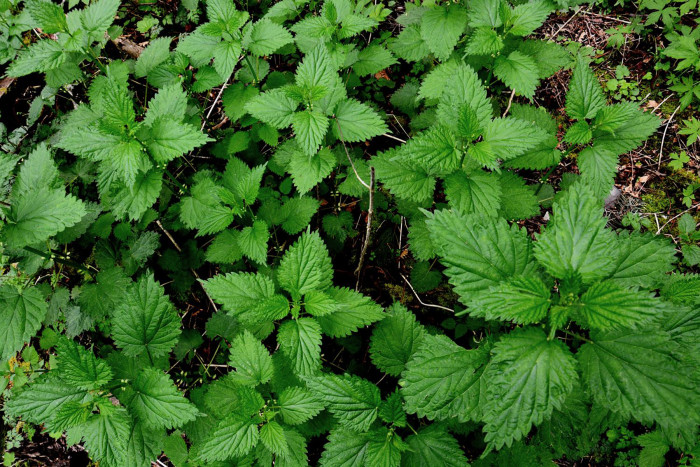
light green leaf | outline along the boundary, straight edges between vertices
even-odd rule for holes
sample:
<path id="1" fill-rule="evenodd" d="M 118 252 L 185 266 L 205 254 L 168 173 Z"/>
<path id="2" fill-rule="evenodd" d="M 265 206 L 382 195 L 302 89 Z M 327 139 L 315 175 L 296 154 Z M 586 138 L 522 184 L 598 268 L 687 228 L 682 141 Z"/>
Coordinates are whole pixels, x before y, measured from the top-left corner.
<path id="1" fill-rule="evenodd" d="M 379 115 L 369 106 L 354 99 L 341 100 L 335 111 L 335 120 L 332 124 L 333 133 L 344 142 L 358 142 L 370 139 L 387 132 L 388 128 Z"/>
<path id="2" fill-rule="evenodd" d="M 497 177 L 485 172 L 477 172 L 467 175 L 464 172 L 460 171 L 446 177 L 444 184 L 445 194 L 449 202 L 450 207 L 464 214 L 477 213 L 483 214 L 489 216 L 497 216 L 501 203 L 501 185 Z"/>
<path id="3" fill-rule="evenodd" d="M 497 449 L 527 435 L 533 425 L 537 425 L 551 416 L 554 409 L 560 409 L 569 393 L 577 382 L 576 361 L 566 346 L 558 340 L 549 340 L 541 329 L 533 328 L 521 328 L 504 336 L 494 345 L 490 364 L 484 375 L 487 386 L 487 403 L 485 409 L 485 441 Z"/>
<path id="4" fill-rule="evenodd" d="M 518 94 L 526 97 L 531 100 L 534 96 L 535 90 L 539 82 L 539 70 L 535 61 L 532 57 L 516 50 L 511 52 L 508 56 L 501 55 L 495 60 L 494 69 L 494 74 Z"/>
<path id="5" fill-rule="evenodd" d="M 299 111 L 294 114 L 292 118 L 292 124 L 295 134 L 296 140 L 303 152 L 309 156 L 313 156 L 317 153 L 319 146 L 322 142 L 330 124 L 329 120 L 325 115 L 318 111 Z"/>
<path id="6" fill-rule="evenodd" d="M 303 423 L 312 418 L 322 411 L 325 407 L 323 403 L 317 398 L 315 394 L 304 388 L 298 387 L 290 387 L 281 392 L 278 399 L 281 414 L 285 423 L 291 425 L 297 425 Z"/>
<path id="7" fill-rule="evenodd" d="M 353 65 L 353 69 L 359 77 L 375 74 L 384 69 L 398 62 L 389 51 L 384 47 L 380 45 L 372 44 L 360 51 L 357 57 L 357 61 Z"/>
<path id="8" fill-rule="evenodd" d="M 299 297 L 312 290 L 323 290 L 329 287 L 332 282 L 333 270 L 328 251 L 323 241 L 317 232 L 304 233 L 287 251 L 281 261 L 277 273 L 279 284 L 293 296 Z"/>
<path id="9" fill-rule="evenodd" d="M 244 418 L 239 413 L 231 413 L 217 424 L 198 447 L 197 453 L 199 458 L 208 462 L 217 461 L 223 461 L 236 456 L 242 456 L 248 453 L 257 443 L 259 436 L 258 428 L 252 420 Z"/>
<path id="10" fill-rule="evenodd" d="M 206 281 L 202 282 L 206 290 L 216 302 L 221 303 L 226 310 L 236 315 L 246 312 L 253 309 L 262 301 L 273 296 L 275 291 L 275 286 L 271 279 L 261 274 L 243 273 L 229 273 L 225 275 L 221 274 L 217 275 Z"/>
<path id="11" fill-rule="evenodd" d="M 306 376 L 316 374 L 321 365 L 321 327 L 315 319 L 311 318 L 301 318 L 293 320 L 285 321 L 279 328 L 277 338 L 279 346 L 283 353 L 288 357 L 292 364 L 294 372 L 298 375 Z"/>
<path id="12" fill-rule="evenodd" d="M 179 122 L 169 117 L 159 117 L 153 123 L 151 127 L 147 130 L 148 139 L 144 142 L 151 156 L 159 163 L 166 163 L 191 151 L 196 148 L 201 146 L 208 142 L 213 140 L 200 131 L 195 126 Z"/>
<path id="13" fill-rule="evenodd" d="M 404 399 L 406 412 L 433 420 L 458 419 L 461 423 L 471 419 L 479 420 L 482 409 L 484 388 L 481 379 L 484 367 L 488 360 L 488 350 L 484 348 L 469 350 L 459 346 L 445 336 L 436 336 L 425 334 L 422 343 L 407 364 L 400 383 L 401 393 Z"/>
<path id="14" fill-rule="evenodd" d="M 168 353 L 176 343 L 180 333 L 180 318 L 164 292 L 163 287 L 158 284 L 151 275 L 143 275 L 129 290 L 123 304 L 113 311 L 112 320 L 112 336 L 116 345 L 123 350 L 126 355 L 133 356 L 144 354 L 157 357 Z"/>
<path id="15" fill-rule="evenodd" d="M 439 6 L 435 6 L 424 13 L 421 22 L 421 36 L 430 50 L 438 60 L 443 61 L 447 60 L 457 44 L 460 37 L 464 31 L 467 20 L 467 14 L 461 5 L 454 4 L 447 7 Z"/>
<path id="16" fill-rule="evenodd" d="M 243 254 L 252 260 L 260 264 L 265 264 L 267 259 L 267 246 L 270 236 L 267 224 L 263 221 L 257 220 L 252 224 L 254 225 L 243 228 L 238 236 L 238 244 Z"/>
<path id="17" fill-rule="evenodd" d="M 196 407 L 181 394 L 168 375 L 155 368 L 144 368 L 139 373 L 137 377 L 125 394 L 124 399 L 129 409 L 133 411 L 140 421 L 150 428 L 163 428 L 170 429 L 179 427 L 195 419 L 199 412 Z"/>
<path id="18" fill-rule="evenodd" d="M 435 425 L 431 425 L 422 429 L 417 433 L 406 438 L 406 443 L 409 448 L 402 455 L 402 466 L 409 467 L 419 467 L 439 465 L 445 467 L 461 467 L 468 464 L 458 442 L 452 435 L 442 428 Z"/>
<path id="19" fill-rule="evenodd" d="M 332 300 L 337 303 L 337 308 L 331 313 L 321 316 L 315 318 L 320 324 L 324 334 L 331 337 L 344 337 L 356 331 L 361 327 L 369 325 L 374 322 L 381 320 L 385 317 L 382 307 L 369 298 L 359 293 L 347 288 L 331 287 L 326 291 Z"/>
<path id="20" fill-rule="evenodd" d="M 634 328 L 656 317 L 661 316 L 665 307 L 663 303 L 647 292 L 624 289 L 608 280 L 592 285 L 581 297 L 578 306 L 578 313 L 585 319 L 584 323 L 593 329 L 604 330 L 621 327 L 628 328 Z"/>
<path id="21" fill-rule="evenodd" d="M 404 307 L 395 303 L 390 313 L 381 321 L 375 327 L 372 334 L 370 348 L 370 356 L 373 363 L 382 371 L 393 376 L 399 376 L 404 369 L 406 365 L 423 341 L 424 331 L 423 327 L 416 322 L 415 316 Z"/>
<path id="22" fill-rule="evenodd" d="M 542 280 L 535 276 L 519 276 L 500 284 L 481 294 L 474 300 L 470 302 L 469 311 L 472 316 L 483 317 L 489 320 L 499 319 L 522 324 L 538 323 L 546 316 L 551 304 L 551 296 L 549 288 Z"/>
<path id="23" fill-rule="evenodd" d="M 231 373 L 231 378 L 240 384 L 254 386 L 268 382 L 273 377 L 274 371 L 272 359 L 268 351 L 262 343 L 254 336 L 250 332 L 246 330 L 233 340 L 230 351 L 229 365 L 236 369 L 235 373 Z"/>
<path id="24" fill-rule="evenodd" d="M 93 390 L 99 388 L 111 381 L 113 374 L 111 369 L 106 362 L 95 357 L 93 353 L 72 340 L 62 339 L 56 347 L 57 353 L 57 366 L 56 370 L 60 377 L 67 383 L 78 388 L 86 390 Z"/>
<path id="25" fill-rule="evenodd" d="M 284 430 L 280 424 L 273 420 L 274 421 L 269 421 L 263 425 L 260 429 L 259 435 L 260 439 L 267 449 L 274 454 L 283 457 L 287 455 L 289 449 Z"/>
<path id="26" fill-rule="evenodd" d="M 569 90 L 566 97 L 566 111 L 570 117 L 577 120 L 590 119 L 596 116 L 599 110 L 605 106 L 606 101 L 601 87 L 596 77 L 582 57 L 578 57 L 569 86 Z"/>
<path id="27" fill-rule="evenodd" d="M 341 426 L 350 430 L 360 432 L 367 431 L 376 418 L 381 400 L 379 389 L 372 383 L 357 376 L 348 374 L 340 375 L 327 374 L 318 376 L 308 377 L 305 380 L 310 390 L 326 404 L 328 409 L 338 420 Z"/>
<path id="28" fill-rule="evenodd" d="M 5 284 L 0 287 L 0 320 L 3 324 L 0 328 L 0 360 L 7 360 L 20 350 L 24 344 L 32 338 L 40 328 L 48 310 L 48 306 L 43 295 L 39 289 L 34 287 L 29 287 L 20 291 L 14 285 Z"/>
<path id="29" fill-rule="evenodd" d="M 134 75 L 138 78 L 146 76 L 154 69 L 167 60 L 170 54 L 170 45 L 173 39 L 169 37 L 159 37 L 152 40 L 145 49 L 141 52 L 134 65 Z"/>
<path id="30" fill-rule="evenodd" d="M 534 248 L 534 254 L 541 265 L 552 275 L 561 279 L 567 279 L 579 274 L 584 283 L 591 283 L 608 276 L 614 268 L 615 253 L 617 249 L 614 234 L 605 228 L 606 220 L 602 215 L 602 206 L 599 205 L 589 187 L 578 182 L 570 187 L 562 198 L 554 204 L 552 217 L 544 232 L 540 234 Z"/>
<path id="31" fill-rule="evenodd" d="M 243 47 L 254 55 L 263 56 L 272 54 L 282 47 L 294 41 L 293 37 L 284 27 L 271 21 L 266 19 L 262 19 L 251 26 L 243 40 Z"/>

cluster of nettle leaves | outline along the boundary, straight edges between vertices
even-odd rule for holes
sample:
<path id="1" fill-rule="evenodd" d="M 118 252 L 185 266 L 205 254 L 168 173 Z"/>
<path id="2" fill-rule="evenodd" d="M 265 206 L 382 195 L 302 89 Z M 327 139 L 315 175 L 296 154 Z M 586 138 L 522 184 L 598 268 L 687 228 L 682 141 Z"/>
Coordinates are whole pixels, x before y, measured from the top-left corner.
<path id="1" fill-rule="evenodd" d="M 0 277 L 0 357 L 5 361 L 15 356 L 43 327 L 55 331 L 41 343 L 54 354 L 45 372 L 32 373 L 29 384 L 5 392 L 5 412 L 83 445 L 100 466 L 148 465 L 164 451 L 176 465 L 308 465 L 307 446 L 314 438 L 324 444 L 321 465 L 423 466 L 468 464 L 458 438 L 483 431 L 484 463 L 502 464 L 512 454 L 521 466 L 563 456 L 574 459 L 589 454 L 605 430 L 634 420 L 649 428 L 651 466 L 671 447 L 687 453 L 696 445 L 699 410 L 700 277 L 673 273 L 677 257 L 671 242 L 653 235 L 607 229 L 601 203 L 612 186 L 618 156 L 637 147 L 656 130 L 660 120 L 629 103 L 607 105 L 598 81 L 583 57 L 574 58 L 555 42 L 526 39 L 556 7 L 542 0 L 512 6 L 500 0 L 474 0 L 468 4 L 407 6 L 398 34 L 367 43 L 357 35 L 374 30 L 390 13 L 380 5 L 329 0 L 310 13 L 305 2 L 281 0 L 256 19 L 227 0 L 206 1 L 206 22 L 182 37 L 171 52 L 172 38 L 155 38 L 137 60 L 102 62 L 100 56 L 119 6 L 118 0 L 100 0 L 65 14 L 62 6 L 41 0 L 3 3 L 3 44 L 8 76 L 46 73 L 45 99 L 70 82 L 87 83 L 87 98 L 56 123 L 46 144 L 0 155 L 2 241 L 5 276 Z M 357 291 L 333 285 L 334 265 L 321 233 L 309 226 L 321 203 L 309 192 L 334 173 L 342 194 L 366 196 L 355 174 L 369 181 L 369 166 L 410 224 L 410 249 L 418 260 L 438 259 L 463 308 L 458 319 L 484 324 L 477 339 L 452 340 L 397 303 L 385 308 Z M 201 282 L 210 299 L 223 308 L 207 322 L 208 337 L 219 340 L 231 371 L 185 392 L 171 378 L 173 348 L 187 346 L 193 332 L 182 330 L 181 314 L 145 265 L 160 244 L 153 224 L 158 219 L 181 236 L 207 237 L 205 259 L 226 271 Z M 348 96 L 348 71 L 357 80 L 400 62 L 429 64 L 430 72 L 396 92 L 391 103 L 412 119 L 410 141 L 363 160 L 343 148 L 389 132 L 377 106 Z M 565 106 L 571 120 L 561 143 L 553 116 L 532 104 L 513 103 L 501 118 L 482 80 L 498 79 L 523 102 L 532 97 L 539 82 L 564 67 L 574 67 Z M 321 343 L 350 335 L 370 327 L 369 358 L 397 387 L 382 391 L 374 382 L 323 363 Z M 556 195 L 550 185 L 528 185 L 516 170 L 554 168 L 568 153 L 576 153 L 580 175 L 567 178 Z M 197 94 L 227 83 L 221 99 L 232 129 L 205 134 Z M 171 171 L 184 157 L 216 140 L 204 150 L 225 161 L 223 172 L 210 165 L 195 171 L 184 186 Z M 83 271 L 84 284 L 34 285 L 44 268 Z M 546 197 L 555 199 L 550 220 L 534 238 L 511 220 L 537 216 Z M 326 236 L 346 239 L 346 216 L 327 214 L 322 223 Z M 270 71 L 272 53 L 290 59 L 302 54 L 293 72 Z M 13 39 L 34 26 L 49 34 L 25 47 Z M 130 85 L 144 83 L 157 91 L 139 105 Z M 73 245 L 88 249 L 89 269 L 69 259 Z M 275 154 L 246 159 L 255 143 L 267 144 Z M 163 269 L 178 272 L 177 259 L 163 252 Z M 292 184 L 282 193 L 273 186 L 288 175 Z M 279 234 L 290 240 L 285 245 L 273 240 Z M 100 70 L 86 81 L 85 70 Z M 13 374 L 1 373 L 4 387 Z"/>

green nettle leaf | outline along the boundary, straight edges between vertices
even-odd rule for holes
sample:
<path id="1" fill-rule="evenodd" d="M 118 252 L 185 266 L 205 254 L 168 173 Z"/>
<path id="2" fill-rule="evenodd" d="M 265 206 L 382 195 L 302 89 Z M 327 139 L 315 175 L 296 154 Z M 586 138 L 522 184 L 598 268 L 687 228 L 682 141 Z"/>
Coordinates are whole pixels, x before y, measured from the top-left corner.
<path id="1" fill-rule="evenodd" d="M 304 388 L 298 387 L 289 387 L 280 394 L 278 400 L 281 415 L 285 423 L 291 425 L 297 425 L 303 423 L 312 418 L 322 411 L 325 405 L 314 393 Z"/>
<path id="2" fill-rule="evenodd" d="M 409 467 L 417 467 L 437 465 L 448 467 L 459 467 L 468 464 L 458 442 L 454 437 L 445 430 L 435 425 L 431 425 L 422 429 L 416 434 L 409 436 L 406 440 L 408 448 L 402 455 L 402 465 Z"/>
<path id="3" fill-rule="evenodd" d="M 40 376 L 31 384 L 25 387 L 17 394 L 6 402 L 5 408 L 7 412 L 28 421 L 38 424 L 50 422 L 63 405 L 74 403 L 81 403 L 91 398 L 85 390 L 67 384 L 54 374 L 46 374 Z"/>
<path id="4" fill-rule="evenodd" d="M 618 255 L 616 259 L 616 266 L 607 281 L 611 281 L 623 287 L 637 287 L 653 288 L 665 278 L 667 274 L 673 270 L 673 264 L 677 261 L 675 247 L 670 240 L 662 236 L 655 236 L 650 233 L 643 234 L 620 232 L 617 238 Z"/>
<path id="5" fill-rule="evenodd" d="M 443 61 L 447 60 L 457 44 L 460 37 L 464 31 L 467 19 L 467 14 L 461 5 L 454 4 L 447 7 L 437 6 L 430 9 L 423 14 L 420 32 L 422 37 L 430 51 L 434 54 L 437 59 Z"/>
<path id="6" fill-rule="evenodd" d="M 299 297 L 313 290 L 322 290 L 330 287 L 332 282 L 333 270 L 328 251 L 323 241 L 317 232 L 304 233 L 287 251 L 281 261 L 277 271 L 277 275 L 280 286 L 289 292 L 292 296 Z"/>
<path id="7" fill-rule="evenodd" d="M 74 431 L 76 439 L 82 437 L 86 448 L 93 458 L 100 461 L 106 465 L 120 465 L 127 453 L 127 445 L 132 423 L 128 413 L 125 409 L 120 407 L 108 406 L 109 402 L 102 404 L 100 414 L 93 414 L 85 424 L 77 426 L 69 430 L 69 439 Z"/>
<path id="8" fill-rule="evenodd" d="M 311 156 L 317 153 L 319 147 L 322 142 L 330 124 L 329 120 L 323 113 L 316 111 L 301 111 L 295 113 L 292 119 L 293 128 L 296 136 L 296 140 L 301 148 L 307 155 Z"/>
<path id="9" fill-rule="evenodd" d="M 539 70 L 534 59 L 528 55 L 515 50 L 507 56 L 502 55 L 497 58 L 494 65 L 494 74 L 518 94 L 526 97 L 532 100 L 536 88 L 539 83 Z"/>
<path id="10" fill-rule="evenodd" d="M 67 30 L 68 26 L 66 20 L 66 16 L 62 7 L 51 2 L 42 0 L 32 0 L 25 3 L 26 10 L 37 23 L 44 33 L 51 34 Z"/>
<path id="11" fill-rule="evenodd" d="M 459 148 L 459 144 L 453 133 L 446 127 L 438 126 L 410 140 L 406 145 L 403 146 L 398 150 L 407 155 L 408 158 L 431 174 L 437 174 L 450 173 L 459 167 L 462 161 L 463 153 Z"/>
<path id="12" fill-rule="evenodd" d="M 253 24 L 244 38 L 243 43 L 243 47 L 250 51 L 253 55 L 262 56 L 269 55 L 293 41 L 293 37 L 284 27 L 269 20 L 264 19 Z"/>
<path id="13" fill-rule="evenodd" d="M 373 363 L 381 370 L 393 376 L 399 376 L 407 363 L 423 341 L 424 331 L 423 327 L 417 323 L 414 315 L 402 306 L 395 304 L 391 313 L 386 316 L 374 329 L 371 340 L 370 355 Z"/>
<path id="14" fill-rule="evenodd" d="M 238 456 L 246 455 L 257 443 L 259 436 L 259 431 L 254 421 L 237 413 L 232 413 L 217 424 L 198 447 L 197 456 L 206 462 L 223 461 Z"/>
<path id="15" fill-rule="evenodd" d="M 48 310 L 48 305 L 42 292 L 37 288 L 31 287 L 20 290 L 9 284 L 0 285 L 0 320 L 3 324 L 0 328 L 0 359 L 5 360 L 9 358 L 22 348 L 25 342 L 32 338 L 40 328 Z"/>
<path id="16" fill-rule="evenodd" d="M 361 327 L 369 325 L 384 318 L 386 316 L 382 308 L 370 298 L 350 289 L 346 288 L 331 287 L 326 292 L 330 298 L 336 303 L 335 309 L 330 313 L 319 316 L 315 318 L 320 324 L 324 334 L 331 337 L 345 337 L 356 331 Z"/>
<path id="17" fill-rule="evenodd" d="M 270 235 L 267 224 L 263 221 L 257 220 L 252 223 L 254 225 L 242 228 L 238 236 L 238 244 L 243 254 L 259 264 L 265 264 L 267 257 L 268 242 Z"/>
<path id="18" fill-rule="evenodd" d="M 420 203 L 424 203 L 431 199 L 435 190 L 436 183 L 436 179 L 423 169 L 416 164 L 406 164 L 403 157 L 396 154 L 396 150 L 391 150 L 386 152 L 381 153 L 372 159 L 372 163 L 376 171 L 376 177 L 397 197 Z"/>
<path id="19" fill-rule="evenodd" d="M 541 329 L 533 328 L 523 328 L 511 332 L 502 338 L 494 346 L 490 363 L 484 375 L 487 389 L 487 401 L 484 411 L 486 441 L 499 450 L 504 444 L 509 446 L 515 441 L 527 435 L 533 425 L 537 425 L 550 417 L 554 409 L 560 409 L 566 398 L 577 382 L 576 361 L 566 346 L 560 340 L 549 340 Z"/>
<path id="20" fill-rule="evenodd" d="M 500 207 L 502 193 L 501 184 L 498 178 L 492 174 L 476 172 L 467 176 L 464 172 L 456 172 L 446 178 L 444 183 L 445 194 L 451 207 L 464 214 L 477 213 L 490 216 L 496 216 Z"/>
<path id="21" fill-rule="evenodd" d="M 484 367 L 488 360 L 488 351 L 485 347 L 471 350 L 460 347 L 445 336 L 424 335 L 422 343 L 407 364 L 400 383 L 402 395 L 404 399 L 406 412 L 433 420 L 457 419 L 461 422 L 480 419 L 483 408 L 485 387 L 482 378 Z"/>
<path id="22" fill-rule="evenodd" d="M 577 120 L 590 119 L 594 118 L 598 112 L 604 107 L 606 103 L 600 83 L 583 58 L 579 56 L 574 69 L 566 98 L 566 111 L 570 117 Z"/>
<path id="23" fill-rule="evenodd" d="M 185 398 L 178 390 L 168 375 L 155 368 L 144 368 L 132 384 L 125 392 L 123 398 L 126 404 L 148 428 L 164 428 L 169 429 L 181 426 L 195 419 L 199 412 L 194 405 Z"/>
<path id="24" fill-rule="evenodd" d="M 635 327 L 661 315 L 665 307 L 663 302 L 655 298 L 653 294 L 623 288 L 609 281 L 604 281 L 593 285 L 581 296 L 577 311 L 583 318 L 588 326 L 595 329 L 604 330 L 620 327 L 631 328 Z"/>
<path id="25" fill-rule="evenodd" d="M 275 286 L 273 281 L 267 277 L 260 274 L 246 273 L 230 273 L 225 275 L 217 275 L 208 280 L 203 283 L 206 290 L 216 302 L 221 303 L 226 310 L 236 315 L 243 313 L 257 306 L 260 302 L 273 296 L 275 291 Z"/>
<path id="26" fill-rule="evenodd" d="M 698 383 L 694 369 L 684 365 L 677 355 L 678 346 L 666 332 L 652 329 L 636 331 L 625 329 L 593 334 L 590 341 L 581 347 L 577 356 L 581 366 L 584 381 L 597 402 L 612 411 L 646 424 L 656 422 L 664 428 L 681 429 L 689 425 L 696 425 L 700 421 Z"/>
<path id="27" fill-rule="evenodd" d="M 278 129 L 286 128 L 291 125 L 299 102 L 287 96 L 287 93 L 282 89 L 273 89 L 253 97 L 245 106 L 245 111 L 254 117 Z"/>
<path id="28" fill-rule="evenodd" d="M 320 367 L 321 363 L 321 327 L 315 319 L 311 318 L 298 318 L 300 319 L 285 321 L 279 328 L 277 338 L 280 348 L 292 363 L 294 372 L 299 375 L 312 375 L 316 373 Z"/>
<path id="29" fill-rule="evenodd" d="M 89 390 L 97 389 L 111 381 L 113 374 L 111 369 L 105 361 L 97 359 L 94 354 L 72 340 L 65 339 L 60 341 L 56 348 L 58 355 L 57 359 L 58 363 L 57 371 L 61 378 L 66 382 L 80 389 Z"/>
<path id="30" fill-rule="evenodd" d="M 181 123 L 174 119 L 167 117 L 159 117 L 154 121 L 149 130 L 149 134 L 148 138 L 145 142 L 147 148 L 153 158 L 160 163 L 166 163 L 208 142 L 213 140 L 204 134 L 196 127 L 192 125 Z"/>
<path id="31" fill-rule="evenodd" d="M 112 336 L 117 346 L 123 349 L 124 353 L 130 356 L 145 354 L 151 358 L 160 356 L 168 353 L 176 343 L 181 332 L 180 327 L 181 323 L 180 318 L 161 286 L 155 281 L 152 275 L 143 275 L 130 289 L 123 304 L 114 311 L 112 316 L 113 330 Z"/>
<path id="32" fill-rule="evenodd" d="M 327 374 L 327 375 L 308 377 L 305 380 L 310 390 L 325 403 L 328 409 L 338 420 L 341 425 L 347 429 L 361 433 L 367 431 L 376 418 L 381 400 L 379 389 L 372 383 L 359 377 L 350 374 L 336 375 Z"/>
<path id="33" fill-rule="evenodd" d="M 540 322 L 546 316 L 551 304 L 551 296 L 549 288 L 541 279 L 535 276 L 518 276 L 492 288 L 487 292 L 482 294 L 470 303 L 469 311 L 472 316 L 483 317 L 490 320 L 497 319 L 512 321 L 519 324 L 527 324 Z"/>
<path id="34" fill-rule="evenodd" d="M 605 228 L 606 220 L 603 216 L 603 211 L 589 187 L 580 183 L 576 183 L 568 189 L 565 195 L 554 204 L 553 215 L 544 233 L 539 235 L 535 244 L 534 253 L 540 264 L 552 275 L 561 279 L 569 279 L 579 274 L 584 283 L 590 283 L 606 277 L 613 270 L 617 250 L 614 234 Z"/>
<path id="35" fill-rule="evenodd" d="M 269 421 L 263 425 L 260 429 L 259 435 L 260 439 L 267 449 L 274 454 L 284 457 L 288 452 L 289 447 L 288 447 L 283 427 L 275 421 Z"/>
<path id="36" fill-rule="evenodd" d="M 335 113 L 336 122 L 332 122 L 332 128 L 335 135 L 342 140 L 348 142 L 357 142 L 367 140 L 387 132 L 388 129 L 386 125 L 376 112 L 367 105 L 353 99 L 348 99 L 340 102 L 336 108 Z"/>
<path id="37" fill-rule="evenodd" d="M 426 222 L 433 242 L 441 259 L 446 268 L 445 272 L 463 303 L 467 304 L 471 300 L 490 288 L 512 277 L 531 274 L 536 268 L 532 254 L 532 244 L 525 231 L 510 225 L 503 219 L 494 220 L 489 217 L 474 214 L 466 215 L 452 211 L 443 211 L 432 214 Z"/>
<path id="38" fill-rule="evenodd" d="M 236 337 L 232 343 L 229 364 L 237 370 L 232 374 L 232 378 L 240 384 L 254 386 L 268 382 L 272 377 L 274 373 L 272 358 L 263 344 L 248 331 L 244 331 L 243 333 Z"/>

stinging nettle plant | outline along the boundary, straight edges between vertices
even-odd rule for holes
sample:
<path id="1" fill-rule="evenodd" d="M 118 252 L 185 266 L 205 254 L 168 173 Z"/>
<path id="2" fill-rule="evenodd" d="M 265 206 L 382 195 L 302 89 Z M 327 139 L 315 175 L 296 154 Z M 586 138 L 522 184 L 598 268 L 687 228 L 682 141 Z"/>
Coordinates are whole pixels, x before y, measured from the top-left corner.
<path id="1" fill-rule="evenodd" d="M 602 205 L 615 179 L 619 156 L 640 146 L 659 126 L 660 120 L 629 102 L 610 105 L 585 55 L 573 56 L 557 42 L 532 38 L 550 14 L 568 2 L 483 0 L 460 3 L 406 4 L 394 23 L 389 9 L 366 0 L 284 1 L 245 7 L 228 0 L 182 3 L 166 36 L 154 37 L 137 58 L 121 59 L 107 42 L 134 27 L 116 15 L 139 7 L 101 0 L 80 7 L 30 0 L 1 6 L 0 40 L 8 76 L 18 79 L 44 72 L 47 87 L 39 96 L 61 96 L 47 112 L 54 119 L 31 130 L 41 111 L 0 145 L 0 323 L 0 383 L 5 424 L 36 427 L 70 445 L 81 444 L 99 466 L 148 466 L 159 458 L 178 466 L 265 465 L 377 466 L 545 465 L 555 459 L 604 459 L 606 430 L 633 427 L 641 446 L 692 454 L 698 445 L 700 277 L 692 271 L 697 222 L 688 213 L 678 221 L 684 263 L 670 240 L 650 234 L 608 228 Z M 563 120 L 533 102 L 539 83 L 563 69 L 571 71 Z M 408 306 L 390 277 L 412 267 L 411 282 L 439 288 L 442 305 Z M 369 247 L 367 277 L 358 282 L 350 271 L 364 259 L 346 239 L 356 237 Z M 564 158 L 575 159 L 579 174 L 564 174 L 556 192 L 549 178 Z M 404 217 L 408 222 L 408 244 L 397 271 L 393 234 L 405 243 Z M 20 34 L 35 27 L 39 32 L 23 41 Z M 544 226 L 537 216 L 552 206 Z M 369 235 L 355 236 L 365 221 Z M 403 131 L 405 142 L 389 131 Z"/>

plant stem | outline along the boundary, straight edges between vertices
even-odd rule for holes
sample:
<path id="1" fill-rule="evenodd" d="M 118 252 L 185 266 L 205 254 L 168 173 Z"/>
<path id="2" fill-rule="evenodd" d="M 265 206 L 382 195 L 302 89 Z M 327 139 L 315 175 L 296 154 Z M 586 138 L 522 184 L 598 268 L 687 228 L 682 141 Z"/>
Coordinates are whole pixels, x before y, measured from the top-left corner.
<path id="1" fill-rule="evenodd" d="M 170 180 L 183 192 L 181 193 L 187 193 L 188 191 L 186 187 L 180 183 L 170 171 L 167 168 L 163 170 Z"/>
<path id="2" fill-rule="evenodd" d="M 55 261 L 55 262 L 81 270 L 85 272 L 90 273 L 91 272 L 88 266 L 82 265 L 78 263 L 64 257 L 59 253 L 54 252 L 48 253 L 42 251 L 35 248 L 26 245 L 23 249 L 28 252 L 38 255 L 46 259 Z"/>

